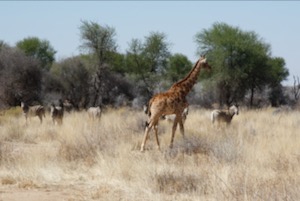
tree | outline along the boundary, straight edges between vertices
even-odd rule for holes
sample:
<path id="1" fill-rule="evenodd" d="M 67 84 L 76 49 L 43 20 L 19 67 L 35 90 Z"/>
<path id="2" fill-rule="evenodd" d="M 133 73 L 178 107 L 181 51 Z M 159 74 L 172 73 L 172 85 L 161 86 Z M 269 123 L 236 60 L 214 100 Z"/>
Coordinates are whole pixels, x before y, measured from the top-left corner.
<path id="1" fill-rule="evenodd" d="M 92 75 L 90 93 L 93 98 L 91 105 L 97 105 L 102 104 L 103 100 L 102 94 L 107 94 L 110 89 L 104 85 L 106 79 L 111 76 L 106 75 L 111 72 L 107 68 L 111 65 L 112 61 L 112 57 L 116 51 L 117 46 L 115 38 L 116 34 L 115 29 L 111 27 L 107 26 L 102 26 L 95 22 L 82 21 L 82 25 L 80 27 L 80 33 L 82 41 L 81 49 L 86 50 L 95 58 L 95 65 L 96 69 L 94 75 Z"/>
<path id="2" fill-rule="evenodd" d="M 286 68 L 282 68 L 285 66 L 285 62 L 283 58 L 277 57 L 273 57 L 275 58 L 270 58 L 268 62 L 268 66 L 270 67 L 270 71 L 268 75 L 265 78 L 268 82 L 271 89 L 269 96 L 269 100 L 270 100 L 272 106 L 278 106 L 282 104 L 285 104 L 286 102 L 282 89 L 281 81 L 285 79 L 289 74 L 288 70 Z"/>
<path id="3" fill-rule="evenodd" d="M 71 100 L 72 104 L 76 107 L 87 104 L 89 95 L 88 93 L 89 89 L 89 81 L 90 75 L 84 63 L 80 57 L 71 57 L 73 58 L 68 58 L 54 65 L 51 69 L 52 74 L 53 74 L 57 77 L 61 84 L 63 88 L 60 90 L 63 92 L 63 96 L 69 100 Z"/>
<path id="4" fill-rule="evenodd" d="M 0 101 L 2 106 L 14 106 L 19 105 L 21 101 L 31 104 L 33 102 L 42 102 L 42 95 L 41 97 L 42 90 L 42 72 L 38 65 L 38 61 L 31 57 L 26 56 L 23 52 L 15 48 L 5 47 L 0 50 L 0 85 L 1 83 L 0 92 Z"/>
<path id="5" fill-rule="evenodd" d="M 175 82 L 181 79 L 191 70 L 192 66 L 192 64 L 185 55 L 179 54 L 175 54 L 171 56 L 170 56 L 168 64 L 166 70 L 166 76 L 173 82 Z"/>
<path id="6" fill-rule="evenodd" d="M 250 92 L 250 100 L 249 105 L 253 106 L 253 98 L 256 91 L 261 90 L 266 86 L 272 86 L 272 84 L 276 79 L 278 84 L 288 76 L 288 71 L 284 66 L 284 62 L 274 63 L 277 59 L 271 57 L 270 45 L 265 43 L 255 32 L 243 31 L 236 27 L 230 26 L 224 23 L 215 23 L 210 29 L 202 31 L 196 34 L 196 41 L 199 46 L 199 52 L 206 53 L 213 68 L 211 80 L 219 91 L 219 101 L 222 106 L 225 103 L 229 105 L 236 101 L 242 100 L 247 92 Z M 282 61 L 285 61 L 281 58 Z"/>
<path id="7" fill-rule="evenodd" d="M 150 35 L 145 37 L 145 41 L 144 46 L 143 53 L 145 57 L 147 65 L 149 70 L 154 73 L 163 74 L 167 65 L 168 59 L 170 56 L 169 45 L 166 41 L 166 35 L 163 33 L 155 32 L 151 32 Z"/>
<path id="8" fill-rule="evenodd" d="M 300 81 L 298 76 L 296 77 L 297 76 L 293 76 L 293 79 L 294 81 L 292 90 L 295 102 L 297 102 L 299 98 L 300 94 Z"/>
<path id="9" fill-rule="evenodd" d="M 86 50 L 91 54 L 95 56 L 97 60 L 98 64 L 98 66 L 101 66 L 106 63 L 109 63 L 111 58 L 111 53 L 116 52 L 117 47 L 116 42 L 116 38 L 115 40 L 116 33 L 115 29 L 106 25 L 102 26 L 95 22 L 82 21 L 82 24 L 79 29 L 80 29 L 80 35 L 82 40 L 82 44 L 80 47 L 81 49 Z"/>
<path id="10" fill-rule="evenodd" d="M 35 37 L 30 37 L 26 38 L 21 41 L 17 42 L 16 46 L 24 52 L 27 56 L 31 56 L 36 59 L 39 60 L 41 65 L 43 69 L 49 70 L 52 64 L 55 60 L 55 56 L 56 52 L 52 46 L 51 45 L 49 41 L 45 40 L 40 40 L 39 38 Z"/>
<path id="11" fill-rule="evenodd" d="M 112 61 L 110 65 L 110 67 L 114 72 L 119 73 L 123 75 L 127 72 L 126 71 L 125 65 L 126 67 L 125 55 L 120 53 L 112 53 Z"/>
<path id="12" fill-rule="evenodd" d="M 129 47 L 127 51 L 126 58 L 126 68 L 128 69 L 128 73 L 134 76 L 134 79 L 139 83 L 140 93 L 148 99 L 152 96 L 154 91 L 157 87 L 160 82 L 161 78 L 165 75 L 169 57 L 170 57 L 169 45 L 166 41 L 166 35 L 162 33 L 156 32 L 151 32 L 148 37 L 147 35 L 144 41 L 138 39 L 134 39 L 130 42 Z"/>
<path id="13" fill-rule="evenodd" d="M 4 48 L 9 48 L 9 45 L 3 41 L 1 39 L 0 42 L 0 50 Z"/>

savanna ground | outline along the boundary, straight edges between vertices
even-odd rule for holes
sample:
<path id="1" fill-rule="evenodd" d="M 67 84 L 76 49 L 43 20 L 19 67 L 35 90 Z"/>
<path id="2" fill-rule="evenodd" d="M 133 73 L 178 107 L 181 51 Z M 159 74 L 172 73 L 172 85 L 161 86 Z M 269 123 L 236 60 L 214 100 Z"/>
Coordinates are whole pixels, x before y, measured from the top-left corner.
<path id="1" fill-rule="evenodd" d="M 53 126 L 49 113 L 41 126 L 37 117 L 32 118 L 27 125 L 19 107 L 2 113 L 0 120 L 0 200 L 8 201 L 17 200 L 29 201 L 46 200 L 66 200 L 70 201 L 85 200 L 190 200 L 300 200 L 300 112 L 296 111 L 273 113 L 274 109 L 270 108 L 259 110 L 240 110 L 240 114 L 234 117 L 231 127 L 219 128 L 213 128 L 210 122 L 210 110 L 191 108 L 185 124 L 186 134 L 184 140 L 177 129 L 173 150 L 168 148 L 170 139 L 171 125 L 168 121 L 161 121 L 159 127 L 161 150 L 157 150 L 154 136 L 152 131 L 146 146 L 146 150 L 143 154 L 139 150 L 143 135 L 143 128 L 146 117 L 142 111 L 135 111 L 128 108 L 114 109 L 108 109 L 102 115 L 101 120 L 90 120 L 85 112 L 66 113 L 62 126 L 57 125 Z"/>

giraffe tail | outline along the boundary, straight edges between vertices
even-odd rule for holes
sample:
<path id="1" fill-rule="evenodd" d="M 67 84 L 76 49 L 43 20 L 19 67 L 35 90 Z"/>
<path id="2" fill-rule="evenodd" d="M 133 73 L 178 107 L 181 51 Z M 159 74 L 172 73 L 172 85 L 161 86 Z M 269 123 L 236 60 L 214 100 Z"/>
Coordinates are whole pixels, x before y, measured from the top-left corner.
<path id="1" fill-rule="evenodd" d="M 150 109 L 150 101 L 148 105 L 144 105 L 143 108 L 144 111 L 146 115 L 150 118 L 151 114 L 149 107 Z M 147 120 L 145 123 L 145 129 L 149 126 L 149 122 Z"/>
<path id="2" fill-rule="evenodd" d="M 216 116 L 216 112 L 214 110 L 211 114 L 211 122 L 214 124 Z"/>
<path id="3" fill-rule="evenodd" d="M 149 106 L 145 105 L 144 104 L 143 109 L 146 115 L 148 115 L 149 111 Z"/>
<path id="4" fill-rule="evenodd" d="M 150 109 L 152 104 L 152 99 L 151 99 L 148 104 L 149 105 L 144 105 L 144 110 L 145 114 L 149 116 L 150 118 L 151 114 L 151 113 Z"/>

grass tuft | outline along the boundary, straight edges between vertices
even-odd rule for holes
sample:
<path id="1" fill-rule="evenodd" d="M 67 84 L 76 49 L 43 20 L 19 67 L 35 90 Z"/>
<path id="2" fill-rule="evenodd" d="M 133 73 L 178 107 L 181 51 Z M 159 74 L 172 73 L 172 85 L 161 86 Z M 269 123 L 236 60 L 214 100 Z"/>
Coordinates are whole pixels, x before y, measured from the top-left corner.
<path id="1" fill-rule="evenodd" d="M 156 187 L 160 193 L 172 194 L 181 193 L 188 193 L 197 191 L 197 187 L 199 182 L 193 175 L 176 175 L 175 173 L 169 172 L 165 172 L 155 175 L 155 177 Z"/>

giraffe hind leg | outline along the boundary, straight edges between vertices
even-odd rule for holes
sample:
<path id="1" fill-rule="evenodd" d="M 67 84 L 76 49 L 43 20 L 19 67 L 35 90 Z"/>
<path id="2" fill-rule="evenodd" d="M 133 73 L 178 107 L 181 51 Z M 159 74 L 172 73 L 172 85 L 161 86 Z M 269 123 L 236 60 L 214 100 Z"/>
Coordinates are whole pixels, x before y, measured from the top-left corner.
<path id="1" fill-rule="evenodd" d="M 180 131 L 183 137 L 185 136 L 184 131 L 184 127 L 182 119 L 180 119 L 179 122 L 180 127 Z"/>
<path id="2" fill-rule="evenodd" d="M 170 148 L 173 148 L 173 144 L 175 133 L 177 128 L 178 120 L 177 115 L 176 117 L 173 124 L 172 131 L 171 140 L 170 144 Z"/>
<path id="3" fill-rule="evenodd" d="M 43 119 L 42 115 L 38 115 L 38 116 L 40 120 L 41 125 L 43 121 Z"/>
<path id="4" fill-rule="evenodd" d="M 152 126 L 153 126 L 152 122 L 148 123 L 146 125 L 144 137 L 142 142 L 140 151 L 143 152 L 144 150 L 145 145 L 148 138 L 148 135 L 151 130 Z"/>
<path id="5" fill-rule="evenodd" d="M 160 149 L 160 145 L 158 135 L 158 127 L 156 124 L 154 127 L 156 140 L 158 148 L 159 151 Z"/>

